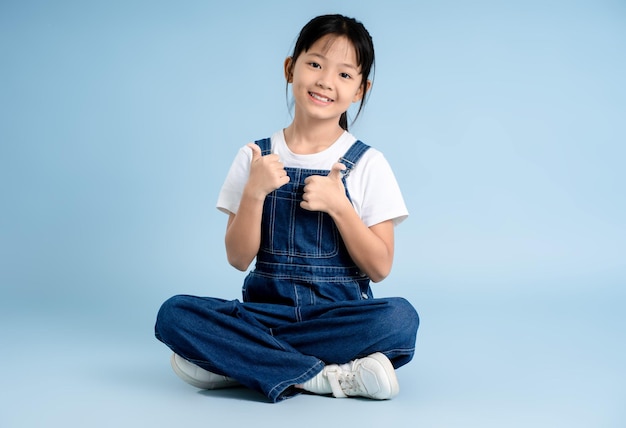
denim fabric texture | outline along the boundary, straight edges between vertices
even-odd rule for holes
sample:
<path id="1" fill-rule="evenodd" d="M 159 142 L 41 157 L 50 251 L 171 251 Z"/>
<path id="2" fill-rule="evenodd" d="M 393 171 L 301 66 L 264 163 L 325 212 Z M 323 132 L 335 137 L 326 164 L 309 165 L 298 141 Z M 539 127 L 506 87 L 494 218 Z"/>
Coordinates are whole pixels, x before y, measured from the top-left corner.
<path id="1" fill-rule="evenodd" d="M 172 297 L 163 304 L 158 314 L 155 330 L 156 337 L 179 355 L 207 370 L 234 378 L 244 385 L 262 393 L 274 403 L 300 393 L 294 386 L 317 375 L 326 364 L 340 364 L 377 352 L 385 353 L 396 369 L 412 360 L 419 321 L 418 314 L 409 302 L 402 298 L 373 298 L 370 281 L 353 262 L 333 221 L 327 213 L 306 211 L 300 207 L 305 179 L 311 175 L 327 175 L 330 171 L 285 168 L 291 181 L 266 197 L 263 210 L 261 243 L 254 270 L 247 275 L 242 288 L 243 301 L 181 295 Z M 343 181 L 369 146 L 357 140 L 339 161 L 346 165 Z M 263 156 L 271 152 L 270 138 L 255 142 L 261 147 Z"/>

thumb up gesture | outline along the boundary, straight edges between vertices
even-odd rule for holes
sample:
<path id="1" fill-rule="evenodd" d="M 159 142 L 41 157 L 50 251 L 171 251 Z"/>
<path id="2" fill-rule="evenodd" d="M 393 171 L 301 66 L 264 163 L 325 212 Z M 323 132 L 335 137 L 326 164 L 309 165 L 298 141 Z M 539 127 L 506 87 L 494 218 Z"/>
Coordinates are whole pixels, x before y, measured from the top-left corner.
<path id="1" fill-rule="evenodd" d="M 246 145 L 252 150 L 252 157 L 250 169 L 250 175 L 246 187 L 251 193 L 262 200 L 267 194 L 289 182 L 290 179 L 285 170 L 284 167 L 277 154 L 270 154 L 262 156 L 260 147 L 253 143 Z"/>
<path id="2" fill-rule="evenodd" d="M 330 214 L 348 202 L 342 180 L 342 172 L 346 167 L 341 163 L 335 163 L 327 176 L 322 176 L 314 175 L 305 179 L 303 199 L 301 203 L 301 207 L 310 211 L 318 211 L 325 212 Z"/>

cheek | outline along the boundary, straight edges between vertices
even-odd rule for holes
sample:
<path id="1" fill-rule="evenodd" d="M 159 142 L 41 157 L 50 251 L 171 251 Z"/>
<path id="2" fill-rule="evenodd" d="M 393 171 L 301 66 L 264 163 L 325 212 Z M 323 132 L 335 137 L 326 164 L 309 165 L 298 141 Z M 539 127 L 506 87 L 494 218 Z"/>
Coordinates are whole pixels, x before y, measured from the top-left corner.
<path id="1" fill-rule="evenodd" d="M 309 84 L 306 75 L 298 74 L 294 74 L 292 84 L 294 88 L 305 88 Z"/>

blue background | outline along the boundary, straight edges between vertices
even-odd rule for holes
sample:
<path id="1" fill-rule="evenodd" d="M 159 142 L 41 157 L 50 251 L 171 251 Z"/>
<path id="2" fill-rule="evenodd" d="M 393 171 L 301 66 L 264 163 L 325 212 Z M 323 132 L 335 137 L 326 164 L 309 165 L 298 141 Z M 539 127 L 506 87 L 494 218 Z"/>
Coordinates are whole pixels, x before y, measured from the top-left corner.
<path id="1" fill-rule="evenodd" d="M 0 2 L 0 379 L 0 426 L 167 426 L 221 422 L 224 426 L 295 424 L 306 426 L 350 424 L 368 426 L 409 422 L 421 427 L 623 427 L 626 423 L 625 355 L 626 200 L 624 196 L 626 148 L 626 4 L 619 0 L 427 2 L 302 1 L 236 2 L 111 1 L 107 2 L 7 0 Z M 373 289 L 378 296 L 405 295 L 423 317 L 415 360 L 398 371 L 402 393 L 393 401 L 339 400 L 305 395 L 273 406 L 246 390 L 199 392 L 176 379 L 169 368 L 167 349 L 152 337 L 153 321 L 161 301 L 178 292 L 238 299 L 244 275 L 228 266 L 222 246 L 226 217 L 214 208 L 219 189 L 237 148 L 289 124 L 290 116 L 281 66 L 302 26 L 315 14 L 341 12 L 362 20 L 373 36 L 378 55 L 374 86 L 366 109 L 351 130 L 360 138 L 384 152 L 400 181 L 411 216 L 397 230 L 397 254 L 392 275 Z"/>

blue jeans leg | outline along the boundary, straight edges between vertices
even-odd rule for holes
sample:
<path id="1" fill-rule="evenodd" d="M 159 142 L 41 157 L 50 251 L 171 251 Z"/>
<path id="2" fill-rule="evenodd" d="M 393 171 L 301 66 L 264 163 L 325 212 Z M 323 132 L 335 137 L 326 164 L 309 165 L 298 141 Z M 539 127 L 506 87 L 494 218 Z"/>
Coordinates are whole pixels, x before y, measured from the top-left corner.
<path id="1" fill-rule="evenodd" d="M 418 314 L 409 302 L 402 298 L 382 298 L 368 300 L 350 301 L 300 307 L 301 321 L 297 323 L 285 324 L 271 330 L 276 338 L 289 344 L 303 354 L 316 356 L 327 364 L 340 364 L 378 352 L 385 354 L 396 368 L 408 363 L 414 355 L 416 338 L 419 322 Z"/>
<path id="2" fill-rule="evenodd" d="M 318 358 L 300 353 L 287 344 L 273 337 L 269 327 L 263 324 L 262 320 L 293 322 L 293 308 L 276 305 L 244 304 L 238 301 L 225 301 L 220 299 L 180 295 L 170 298 L 162 306 L 158 314 L 155 329 L 155 336 L 176 353 L 188 360 L 209 371 L 231 377 L 248 387 L 264 394 L 273 401 L 279 401 L 298 392 L 292 387 L 311 378 L 323 369 L 323 364 Z M 250 306 L 271 306 L 271 311 L 261 311 L 243 307 Z"/>
<path id="3" fill-rule="evenodd" d="M 399 298 L 341 302 L 317 305 L 295 307 L 262 303 L 248 303 L 190 296 L 175 296 L 164 303 L 159 312 L 155 329 L 157 337 L 179 355 L 210 371 L 232 377 L 247 386 L 264 394 L 275 403 L 298 392 L 293 386 L 311 378 L 321 371 L 325 363 L 342 363 L 377 352 L 382 352 L 389 357 L 396 368 L 410 361 L 414 352 L 415 338 L 419 320 L 414 309 L 406 300 Z"/>

